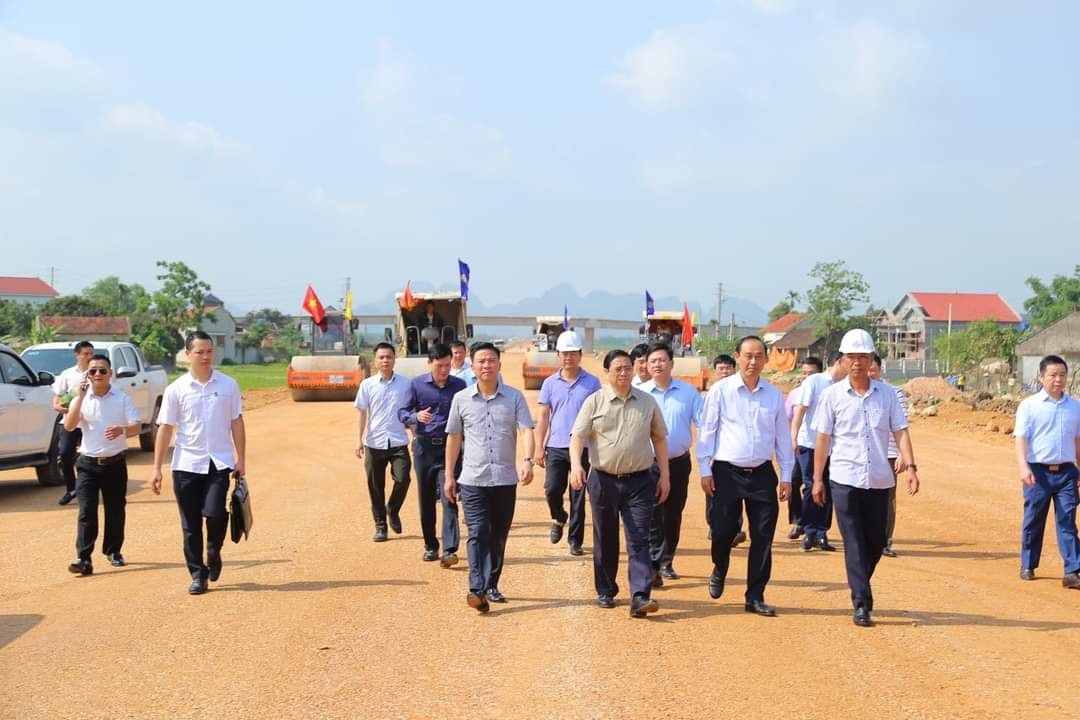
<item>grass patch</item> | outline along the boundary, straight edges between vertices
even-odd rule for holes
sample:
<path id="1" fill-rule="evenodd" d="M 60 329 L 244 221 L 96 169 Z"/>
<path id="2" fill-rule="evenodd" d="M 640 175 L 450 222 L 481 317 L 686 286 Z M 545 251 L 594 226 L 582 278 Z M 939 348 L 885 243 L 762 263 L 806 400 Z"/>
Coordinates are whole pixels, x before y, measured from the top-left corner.
<path id="1" fill-rule="evenodd" d="M 234 378 L 238 383 L 242 391 L 263 388 L 281 388 L 286 386 L 286 374 L 288 366 L 287 361 L 269 364 L 252 364 L 225 366 L 220 366 L 215 369 Z M 181 370 L 176 370 L 168 374 L 170 383 L 185 372 Z"/>

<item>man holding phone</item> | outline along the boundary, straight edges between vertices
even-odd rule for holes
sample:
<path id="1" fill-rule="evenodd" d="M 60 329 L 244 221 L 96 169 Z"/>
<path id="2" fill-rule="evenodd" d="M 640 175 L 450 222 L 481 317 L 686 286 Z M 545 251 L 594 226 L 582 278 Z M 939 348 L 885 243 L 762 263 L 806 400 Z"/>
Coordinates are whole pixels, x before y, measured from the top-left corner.
<path id="1" fill-rule="evenodd" d="M 69 404 L 73 399 L 81 382 L 85 379 L 90 360 L 94 353 L 94 346 L 88 341 L 83 340 L 75 344 L 73 348 L 76 364 L 60 373 L 53 385 L 53 407 L 60 416 L 59 423 L 64 425 L 64 416 L 69 412 Z M 62 472 L 65 481 L 66 491 L 57 504 L 63 506 L 69 504 L 76 496 L 76 476 L 74 467 L 76 450 L 81 440 L 81 431 L 77 426 L 71 431 L 61 428 L 58 446 Z"/>

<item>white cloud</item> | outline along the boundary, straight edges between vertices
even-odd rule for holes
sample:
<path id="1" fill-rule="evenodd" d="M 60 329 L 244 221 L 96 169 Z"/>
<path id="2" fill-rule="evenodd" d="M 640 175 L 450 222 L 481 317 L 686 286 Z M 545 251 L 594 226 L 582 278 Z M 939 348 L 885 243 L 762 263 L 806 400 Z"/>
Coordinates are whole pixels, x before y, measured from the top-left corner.
<path id="1" fill-rule="evenodd" d="M 656 30 L 645 43 L 626 52 L 622 58 L 621 69 L 608 79 L 611 85 L 631 95 L 638 104 L 651 111 L 669 110 L 707 91 L 730 71 L 733 63 L 731 53 L 724 47 L 722 34 L 716 28 L 704 27 L 673 28 Z"/>
<path id="2" fill-rule="evenodd" d="M 208 125 L 193 121 L 171 122 L 159 111 L 144 102 L 137 102 L 115 105 L 106 112 L 105 122 L 108 127 L 114 130 L 169 140 L 196 149 L 225 154 L 232 154 L 244 150 L 243 146 L 225 138 L 215 129 Z"/>
<path id="3" fill-rule="evenodd" d="M 101 69 L 94 63 L 84 58 L 78 57 L 63 45 L 23 35 L 0 29 L 0 77 L 10 76 L 12 78 L 29 73 L 34 74 L 39 80 L 42 75 L 48 75 L 58 79 L 81 84 L 100 81 L 103 74 Z"/>
<path id="4" fill-rule="evenodd" d="M 387 41 L 382 40 L 377 43 L 375 64 L 371 70 L 361 81 L 361 95 L 364 105 L 369 108 L 377 108 L 399 103 L 414 90 L 416 72 L 413 62 L 406 58 Z"/>
<path id="5" fill-rule="evenodd" d="M 873 20 L 864 20 L 844 29 L 826 34 L 819 45 L 818 52 L 823 68 L 825 86 L 856 104 L 868 107 L 876 106 L 901 93 L 911 86 L 917 78 L 924 62 L 927 48 L 921 37 L 892 30 Z"/>
<path id="6" fill-rule="evenodd" d="M 778 16 L 785 15 L 793 9 L 794 5 L 794 0 L 751 0 L 751 4 L 758 10 L 763 13 L 770 16 Z"/>

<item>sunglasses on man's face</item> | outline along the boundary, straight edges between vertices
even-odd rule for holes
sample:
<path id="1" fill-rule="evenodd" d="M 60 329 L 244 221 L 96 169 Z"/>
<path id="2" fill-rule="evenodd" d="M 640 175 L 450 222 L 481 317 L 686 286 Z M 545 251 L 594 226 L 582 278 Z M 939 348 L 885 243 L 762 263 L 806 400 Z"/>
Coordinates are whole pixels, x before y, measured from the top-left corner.
<path id="1" fill-rule="evenodd" d="M 101 375 L 103 376 L 109 373 L 109 368 L 90 368 L 87 372 L 88 376 Z"/>

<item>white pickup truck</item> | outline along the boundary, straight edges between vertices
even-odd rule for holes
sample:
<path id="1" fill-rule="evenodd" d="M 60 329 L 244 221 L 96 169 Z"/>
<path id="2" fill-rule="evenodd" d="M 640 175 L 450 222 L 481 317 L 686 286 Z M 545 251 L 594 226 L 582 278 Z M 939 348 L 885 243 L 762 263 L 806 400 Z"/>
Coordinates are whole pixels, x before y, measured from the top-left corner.
<path id="1" fill-rule="evenodd" d="M 113 386 L 131 397 L 139 413 L 142 428 L 139 438 L 140 448 L 145 451 L 154 451 L 155 426 L 163 395 L 168 383 L 167 373 L 162 367 L 148 364 L 138 347 L 129 342 L 105 341 L 93 341 L 95 353 L 108 353 L 114 371 Z M 22 359 L 37 372 L 45 371 L 57 376 L 64 370 L 74 365 L 74 342 L 55 342 L 33 345 L 22 352 Z"/>
<path id="2" fill-rule="evenodd" d="M 0 470 L 35 466 L 38 482 L 43 485 L 59 485 L 64 483 L 58 462 L 59 427 L 56 413 L 52 406 L 54 376 L 49 371 L 34 371 L 8 346 L 0 344 Z"/>

